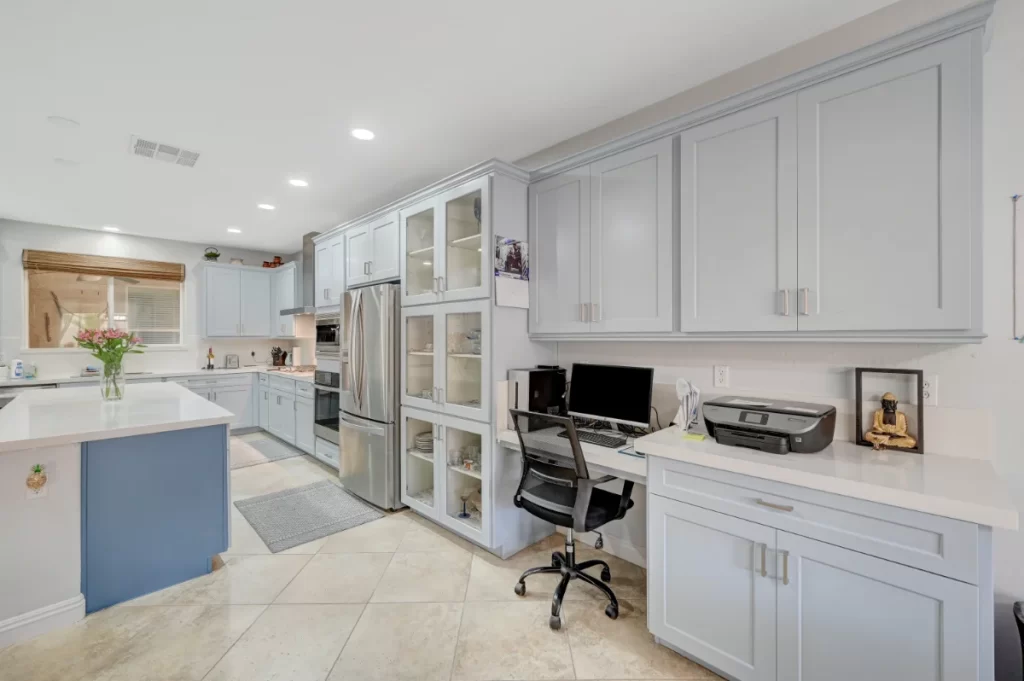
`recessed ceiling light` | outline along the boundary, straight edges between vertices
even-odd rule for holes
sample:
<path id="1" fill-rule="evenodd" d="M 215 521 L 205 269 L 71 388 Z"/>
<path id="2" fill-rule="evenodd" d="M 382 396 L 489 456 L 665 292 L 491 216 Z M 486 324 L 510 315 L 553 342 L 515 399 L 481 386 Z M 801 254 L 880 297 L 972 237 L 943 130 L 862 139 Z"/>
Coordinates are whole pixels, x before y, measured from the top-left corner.
<path id="1" fill-rule="evenodd" d="M 79 122 L 72 119 L 60 116 L 53 115 L 46 118 L 49 123 L 59 127 L 72 128 L 77 128 L 80 126 Z"/>
<path id="2" fill-rule="evenodd" d="M 305 180 L 295 178 L 297 179 L 290 179 L 289 184 L 296 187 L 307 187 L 309 183 Z"/>
<path id="3" fill-rule="evenodd" d="M 120 231 L 119 227 L 111 225 L 104 225 L 103 227 L 102 225 L 102 230 L 110 232 L 118 232 Z"/>
<path id="4" fill-rule="evenodd" d="M 275 210 L 275 206 L 270 204 L 261 203 L 256 206 L 260 209 L 271 211 L 269 210 Z"/>
<path id="5" fill-rule="evenodd" d="M 356 129 L 351 129 L 351 135 L 357 139 L 366 141 L 373 140 L 375 136 L 373 132 L 367 129 L 358 128 Z"/>
<path id="6" fill-rule="evenodd" d="M 227 227 L 227 232 L 231 233 L 238 234 L 242 232 L 242 230 L 236 227 Z"/>

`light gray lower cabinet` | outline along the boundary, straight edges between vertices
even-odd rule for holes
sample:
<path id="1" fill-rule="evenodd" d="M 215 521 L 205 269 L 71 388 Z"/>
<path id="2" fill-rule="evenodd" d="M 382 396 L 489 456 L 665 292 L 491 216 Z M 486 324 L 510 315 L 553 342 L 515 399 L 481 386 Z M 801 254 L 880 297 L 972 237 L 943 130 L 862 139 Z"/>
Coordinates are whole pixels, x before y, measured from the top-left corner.
<path id="1" fill-rule="evenodd" d="M 314 402 L 311 398 L 296 396 L 294 401 L 295 435 L 295 446 L 312 455 L 315 450 L 314 419 Z"/>
<path id="2" fill-rule="evenodd" d="M 961 681 L 979 678 L 979 588 L 971 584 L 650 493 L 648 552 L 649 597 L 648 628 L 660 641 L 740 681 L 861 681 L 865 679 L 899 679 L 903 681 Z"/>
<path id="3" fill-rule="evenodd" d="M 296 430 L 295 405 L 295 395 L 271 389 L 269 395 L 270 404 L 269 409 L 269 432 L 280 439 L 291 444 L 295 444 Z"/>
<path id="4" fill-rule="evenodd" d="M 259 415 L 259 428 L 268 431 L 270 430 L 270 392 L 269 388 L 261 386 L 259 389 L 259 405 L 258 409 Z"/>

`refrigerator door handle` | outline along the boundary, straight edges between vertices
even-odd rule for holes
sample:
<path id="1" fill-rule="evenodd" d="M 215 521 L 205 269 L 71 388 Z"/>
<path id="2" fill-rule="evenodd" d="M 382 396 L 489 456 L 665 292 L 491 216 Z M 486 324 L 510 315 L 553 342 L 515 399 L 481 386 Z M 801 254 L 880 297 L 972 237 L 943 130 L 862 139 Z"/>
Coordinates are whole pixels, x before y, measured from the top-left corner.
<path id="1" fill-rule="evenodd" d="M 368 425 L 355 422 L 348 420 L 343 412 L 340 418 L 340 427 L 348 428 L 355 431 L 360 432 L 378 435 L 386 435 L 386 426 L 383 424 L 378 424 Z"/>

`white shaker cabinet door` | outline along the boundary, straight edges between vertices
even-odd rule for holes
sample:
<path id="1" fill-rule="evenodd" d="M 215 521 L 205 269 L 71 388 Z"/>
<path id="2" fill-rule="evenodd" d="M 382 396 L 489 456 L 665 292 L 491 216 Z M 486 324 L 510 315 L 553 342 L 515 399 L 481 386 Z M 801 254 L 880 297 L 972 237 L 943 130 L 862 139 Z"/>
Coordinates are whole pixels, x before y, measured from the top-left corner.
<path id="1" fill-rule="evenodd" d="M 796 95 L 790 95 L 707 123 L 682 132 L 680 142 L 680 325 L 683 332 L 797 331 L 797 139 Z"/>
<path id="2" fill-rule="evenodd" d="M 371 253 L 371 233 L 368 225 L 364 224 L 347 230 L 344 234 L 346 263 L 345 268 L 346 273 L 345 282 L 347 288 L 363 285 L 370 281 Z"/>
<path id="3" fill-rule="evenodd" d="M 203 295 L 205 304 L 205 337 L 215 337 L 236 336 L 240 335 L 241 315 L 240 307 L 241 293 L 240 271 L 224 268 L 210 267 L 205 270 Z"/>
<path id="4" fill-rule="evenodd" d="M 778 583 L 778 678 L 790 681 L 861 681 L 865 679 L 898 679 L 902 681 L 959 681 L 979 679 L 978 616 L 978 587 L 781 531 L 777 533 L 778 554 L 775 565 Z"/>
<path id="5" fill-rule="evenodd" d="M 673 275 L 673 203 L 672 138 L 665 138 L 591 163 L 590 278 L 590 326 L 592 331 L 617 333 L 640 332 L 667 332 L 673 330 L 675 289 Z"/>
<path id="6" fill-rule="evenodd" d="M 804 331 L 964 330 L 971 327 L 972 281 L 980 281 L 980 271 L 972 278 L 972 263 L 981 240 L 972 239 L 980 212 L 975 210 L 979 158 L 972 154 L 980 120 L 979 66 L 972 62 L 972 41 L 979 38 L 973 31 L 803 89 L 798 95 L 799 137 L 799 330 Z"/>
<path id="7" fill-rule="evenodd" d="M 268 337 L 272 336 L 271 319 L 271 276 L 269 271 L 255 271 L 241 270 L 241 319 L 240 332 L 242 336 L 255 337 Z M 273 318 L 277 319 L 276 312 Z"/>
<path id="8" fill-rule="evenodd" d="M 312 399 L 303 397 L 296 397 L 294 402 L 295 410 L 295 446 L 307 453 L 313 454 L 315 450 L 314 417 L 314 403 Z"/>
<path id="9" fill-rule="evenodd" d="M 772 563 L 776 531 L 768 527 L 654 495 L 649 495 L 648 527 L 648 628 L 655 636 L 739 681 L 773 681 L 776 677 L 776 588 Z"/>
<path id="10" fill-rule="evenodd" d="M 259 387 L 259 421 L 258 426 L 263 430 L 270 431 L 270 392 L 268 388 L 264 387 Z"/>
<path id="11" fill-rule="evenodd" d="M 371 247 L 369 272 L 371 281 L 383 281 L 396 279 L 400 278 L 400 268 L 399 221 L 397 212 L 392 212 L 370 223 L 367 228 L 370 235 L 370 247 Z"/>
<path id="12" fill-rule="evenodd" d="M 334 285 L 334 272 L 330 242 L 324 242 L 316 245 L 315 252 L 315 291 L 314 302 L 316 308 L 325 307 L 331 305 L 331 289 Z"/>
<path id="13" fill-rule="evenodd" d="M 346 286 L 346 264 L 345 259 L 346 241 L 343 235 L 337 235 L 329 244 L 332 277 L 329 292 L 328 305 L 340 305 Z"/>
<path id="14" fill-rule="evenodd" d="M 253 425 L 252 406 L 252 386 L 233 386 L 231 387 L 217 387 L 210 390 L 214 403 L 232 413 L 234 417 L 230 425 L 231 429 L 249 427 Z"/>
<path id="15" fill-rule="evenodd" d="M 538 182 L 529 186 L 530 301 L 529 332 L 534 333 L 584 333 L 589 330 L 590 276 L 590 246 L 591 190 L 589 165 Z"/>

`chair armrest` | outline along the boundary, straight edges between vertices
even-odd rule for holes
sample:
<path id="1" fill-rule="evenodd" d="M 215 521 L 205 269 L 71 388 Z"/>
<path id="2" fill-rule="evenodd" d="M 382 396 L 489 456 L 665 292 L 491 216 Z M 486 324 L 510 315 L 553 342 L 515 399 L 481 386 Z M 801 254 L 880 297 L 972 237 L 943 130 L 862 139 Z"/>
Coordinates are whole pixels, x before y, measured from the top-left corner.
<path id="1" fill-rule="evenodd" d="M 622 494 L 621 494 L 619 510 L 617 514 L 619 518 L 623 517 L 628 509 L 634 483 L 631 481 L 623 480 Z"/>

